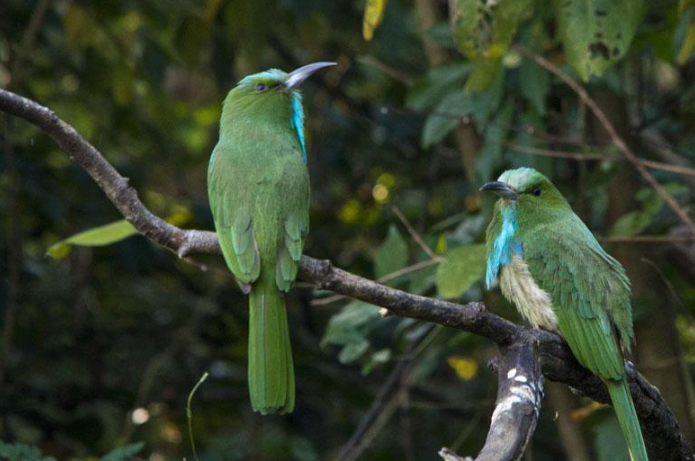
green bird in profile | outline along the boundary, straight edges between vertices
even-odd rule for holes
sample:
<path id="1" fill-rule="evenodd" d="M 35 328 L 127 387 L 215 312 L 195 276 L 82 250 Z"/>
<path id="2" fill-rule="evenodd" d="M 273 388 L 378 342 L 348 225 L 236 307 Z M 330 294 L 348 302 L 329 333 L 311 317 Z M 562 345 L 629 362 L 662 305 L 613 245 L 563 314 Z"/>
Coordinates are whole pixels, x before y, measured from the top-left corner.
<path id="1" fill-rule="evenodd" d="M 284 295 L 289 291 L 295 281 L 309 224 L 310 187 L 304 133 L 304 118 L 301 97 L 297 87 L 314 72 L 335 63 L 319 62 L 302 67 L 290 73 L 274 69 L 245 77 L 228 94 L 223 104 L 219 140 L 210 157 L 208 172 L 208 194 L 217 234 L 226 263 L 244 292 L 250 295 L 250 319 L 248 353 L 248 382 L 252 407 L 263 414 L 292 412 L 295 404 L 295 388 L 293 364 Z"/>
<path id="2" fill-rule="evenodd" d="M 561 194 L 545 176 L 528 167 L 505 171 L 496 181 L 486 183 L 480 190 L 493 192 L 500 196 L 494 207 L 494 215 L 487 231 L 487 267 L 486 280 L 488 287 L 498 278 L 502 293 L 533 326 L 560 333 L 580 363 L 602 379 L 606 385 L 632 461 L 649 461 L 626 377 L 622 348 L 629 352 L 633 339 L 630 282 L 621 264 L 605 252 L 585 225 L 573 211 Z"/>

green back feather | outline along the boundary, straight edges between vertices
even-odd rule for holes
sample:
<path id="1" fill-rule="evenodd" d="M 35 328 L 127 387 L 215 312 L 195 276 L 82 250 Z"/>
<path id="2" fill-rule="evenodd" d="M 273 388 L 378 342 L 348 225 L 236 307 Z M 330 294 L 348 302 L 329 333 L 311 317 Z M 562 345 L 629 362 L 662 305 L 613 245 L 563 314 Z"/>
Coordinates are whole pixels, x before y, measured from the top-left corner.
<path id="1" fill-rule="evenodd" d="M 261 73 L 257 77 L 245 79 L 229 93 L 224 103 L 219 140 L 211 157 L 208 172 L 208 193 L 217 233 L 225 260 L 238 281 L 251 286 L 249 358 L 249 386 L 253 408 L 263 413 L 292 411 L 294 404 L 294 377 L 283 293 L 290 289 L 296 278 L 305 238 L 308 232 L 310 189 L 309 178 L 300 140 L 292 123 L 292 93 L 269 85 L 280 83 L 273 79 L 275 74 Z M 271 87 L 263 92 L 254 90 L 259 83 Z"/>
<path id="2" fill-rule="evenodd" d="M 521 241 L 523 257 L 536 284 L 550 295 L 560 331 L 579 362 L 605 381 L 633 460 L 648 461 L 636 414 L 626 382 L 622 348 L 630 349 L 633 337 L 630 284 L 622 265 L 605 252 L 585 225 L 575 214 L 560 193 L 549 180 L 535 170 L 526 168 L 506 172 L 498 179 L 514 188 L 518 194 L 517 200 L 500 199 L 496 205 L 494 217 L 488 229 L 488 252 L 491 248 L 491 242 L 499 235 L 501 226 L 501 207 L 516 206 L 517 231 L 514 237 Z"/>

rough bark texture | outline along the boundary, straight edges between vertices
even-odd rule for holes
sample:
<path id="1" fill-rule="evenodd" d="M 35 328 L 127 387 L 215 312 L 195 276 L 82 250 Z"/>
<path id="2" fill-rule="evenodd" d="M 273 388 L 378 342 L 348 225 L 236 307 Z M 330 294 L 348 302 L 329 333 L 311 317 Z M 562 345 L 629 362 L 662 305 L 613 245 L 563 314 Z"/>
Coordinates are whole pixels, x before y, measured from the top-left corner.
<path id="1" fill-rule="evenodd" d="M 608 402 L 607 390 L 599 379 L 577 363 L 566 344 L 558 335 L 544 331 L 520 327 L 485 310 L 484 303 L 475 302 L 462 305 L 405 293 L 333 267 L 329 261 L 322 261 L 302 256 L 299 278 L 317 286 L 388 309 L 391 314 L 418 319 L 478 334 L 505 348 L 532 338 L 538 348 L 540 368 L 546 378 L 567 384 L 583 394 L 600 402 Z M 181 257 L 192 254 L 209 253 L 221 253 L 214 231 L 183 230 L 169 224 L 153 214 L 144 206 L 128 183 L 104 158 L 97 150 L 50 110 L 30 100 L 0 89 L 0 110 L 24 119 L 37 126 L 54 139 L 99 185 L 119 211 L 144 235 L 154 242 L 175 252 Z M 627 363 L 627 371 L 632 394 L 648 448 L 651 460 L 690 460 L 695 458 L 673 414 L 657 389 Z"/>
<path id="2" fill-rule="evenodd" d="M 496 403 L 491 419 L 491 425 L 484 446 L 474 461 L 517 461 L 523 456 L 527 445 L 536 427 L 543 394 L 543 377 L 540 371 L 536 339 L 531 335 L 523 334 L 510 346 L 500 348 L 496 362 L 498 377 L 498 391 Z M 440 456 L 447 461 L 462 459 L 446 447 L 440 451 Z M 472 458 L 462 458 L 468 461 Z"/>

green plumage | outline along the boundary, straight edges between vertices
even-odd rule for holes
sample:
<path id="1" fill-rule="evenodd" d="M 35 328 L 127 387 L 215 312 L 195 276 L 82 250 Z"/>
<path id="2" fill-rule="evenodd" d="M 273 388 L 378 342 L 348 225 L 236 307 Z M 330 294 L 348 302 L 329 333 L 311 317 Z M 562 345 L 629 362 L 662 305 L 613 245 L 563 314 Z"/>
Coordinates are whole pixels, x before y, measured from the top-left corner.
<path id="1" fill-rule="evenodd" d="M 294 409 L 295 389 L 292 357 L 284 295 L 294 284 L 309 224 L 310 183 L 303 150 L 303 132 L 298 131 L 301 127 L 301 103 L 293 85 L 303 79 L 296 79 L 292 85 L 285 83 L 292 74 L 272 70 L 248 77 L 230 92 L 224 103 L 220 127 L 220 137 L 211 157 L 208 172 L 208 193 L 218 237 L 225 261 L 246 293 L 250 293 L 250 323 L 248 380 L 252 407 L 262 413 L 289 413 Z"/>
<path id="2" fill-rule="evenodd" d="M 536 322 L 539 326 L 560 332 L 579 362 L 598 376 L 606 383 L 619 423 L 629 448 L 631 459 L 638 461 L 648 461 L 647 455 L 637 417 L 625 376 L 623 349 L 629 350 L 633 339 L 630 284 L 622 265 L 603 250 L 590 231 L 576 215 L 556 188 L 542 175 L 529 167 L 505 172 L 497 182 L 485 184 L 482 190 L 492 190 L 501 196 L 495 207 L 495 213 L 487 233 L 489 275 L 499 272 L 504 295 L 517 301 L 517 307 L 528 319 L 548 318 L 539 316 L 537 310 L 545 303 L 529 298 L 527 292 L 542 293 L 551 304 L 554 321 Z M 523 290 L 514 288 L 520 283 L 535 284 L 535 290 Z M 527 266 L 530 277 L 524 278 L 519 266 Z"/>

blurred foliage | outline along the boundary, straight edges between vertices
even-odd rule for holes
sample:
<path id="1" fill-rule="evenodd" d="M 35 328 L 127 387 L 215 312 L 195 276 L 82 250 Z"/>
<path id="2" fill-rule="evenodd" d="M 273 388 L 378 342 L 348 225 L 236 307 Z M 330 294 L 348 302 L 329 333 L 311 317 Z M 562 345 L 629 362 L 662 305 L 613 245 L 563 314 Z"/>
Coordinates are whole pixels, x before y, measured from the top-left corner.
<path id="1" fill-rule="evenodd" d="M 458 298 L 462 295 L 477 281 L 483 276 L 485 269 L 485 260 L 486 252 L 485 245 L 481 244 L 458 247 L 448 252 L 445 260 L 438 267 L 436 276 L 437 278 L 437 288 L 440 295 L 446 298 Z"/>
<path id="2" fill-rule="evenodd" d="M 609 186 L 620 165 L 608 160 L 586 162 L 531 154 L 529 149 L 582 155 L 596 152 L 616 155 L 594 143 L 585 108 L 561 82 L 519 54 L 512 44 L 522 45 L 585 81 L 590 93 L 619 95 L 629 112 L 637 154 L 665 162 L 637 135 L 655 131 L 686 164 L 695 162 L 695 3 L 689 0 L 594 2 L 576 0 L 503 2 L 467 0 L 428 2 L 437 23 L 424 31 L 412 2 L 288 0 L 132 0 L 91 2 L 84 0 L 4 0 L 0 14 L 0 84 L 51 108 L 90 141 L 127 178 L 151 211 L 179 227 L 212 229 L 205 182 L 208 155 L 216 142 L 220 105 L 227 91 L 244 75 L 273 67 L 289 70 L 312 61 L 335 60 L 339 66 L 307 82 L 304 89 L 313 198 L 306 253 L 412 293 L 464 301 L 482 300 L 499 314 L 520 322 L 514 310 L 495 291 L 483 293 L 484 235 L 493 199 L 478 196 L 478 186 L 507 168 L 528 165 L 550 175 L 592 230 L 601 235 L 665 234 L 681 222 L 650 189 L 620 191 L 638 198 L 639 208 L 624 216 L 609 216 Z M 410 354 L 407 401 L 377 435 L 361 459 L 403 460 L 407 449 L 415 459 L 431 459 L 443 444 L 471 454 L 483 444 L 496 390 L 496 376 L 483 366 L 496 353 L 493 346 L 474 335 L 381 315 L 371 305 L 343 299 L 312 306 L 311 300 L 330 296 L 300 284 L 287 296 L 298 391 L 296 412 L 286 417 L 262 417 L 250 411 L 246 386 L 247 304 L 220 257 L 181 259 L 138 236 L 95 248 L 128 235 L 127 225 L 116 224 L 116 233 L 95 230 L 121 218 L 96 185 L 50 139 L 28 124 L 2 116 L 0 167 L 0 315 L 3 337 L 9 334 L 8 311 L 15 311 L 9 348 L 1 353 L 0 434 L 6 459 L 91 459 L 117 448 L 103 459 L 147 458 L 152 461 L 190 458 L 185 398 L 205 370 L 211 375 L 196 393 L 194 434 L 201 461 L 254 459 L 310 461 L 335 457 L 412 341 L 422 341 Z M 677 324 L 690 372 L 695 360 L 695 289 L 689 276 L 663 254 L 657 261 L 682 303 Z M 552 412 L 543 410 L 532 448 L 535 460 L 564 459 Z M 581 421 L 594 431 L 598 460 L 617 460 L 604 441 L 618 438 L 610 411 Z M 692 206 L 693 183 L 669 171 L 652 171 L 683 205 Z M 464 171 L 459 129 L 467 128 L 478 138 L 476 171 Z M 397 206 L 429 250 L 423 248 L 391 210 Z M 438 47 L 447 59 L 430 65 L 424 46 Z M 45 257 L 47 249 L 59 250 L 60 260 Z M 132 441 L 144 441 L 142 452 L 132 447 Z"/>

